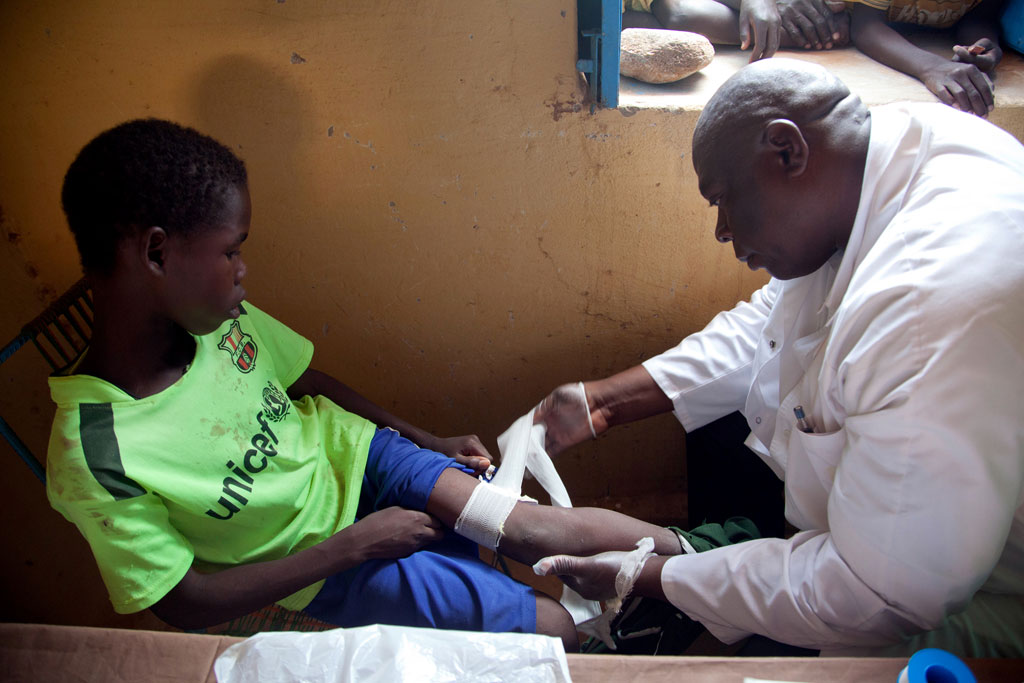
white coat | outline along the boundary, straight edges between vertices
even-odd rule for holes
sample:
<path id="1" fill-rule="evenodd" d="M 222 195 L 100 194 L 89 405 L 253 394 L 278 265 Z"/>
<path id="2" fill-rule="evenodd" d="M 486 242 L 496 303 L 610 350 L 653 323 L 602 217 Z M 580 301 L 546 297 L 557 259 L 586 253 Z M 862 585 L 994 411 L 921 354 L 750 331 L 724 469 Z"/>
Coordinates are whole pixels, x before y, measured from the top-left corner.
<path id="1" fill-rule="evenodd" d="M 643 365 L 673 402 L 678 419 L 688 431 L 740 409 L 752 428 L 747 443 L 785 481 L 786 519 L 801 531 L 788 539 L 765 539 L 668 560 L 661 576 L 667 598 L 728 643 L 753 633 L 830 653 L 896 653 L 928 644 L 970 656 L 1024 655 L 1024 359 L 1024 146 L 992 124 L 940 104 L 889 105 L 872 110 L 869 150 L 856 220 L 847 247 L 814 274 L 788 281 L 772 280 L 748 301 L 716 317 L 705 329 Z M 801 404 L 814 433 L 799 431 L 793 408 Z"/>

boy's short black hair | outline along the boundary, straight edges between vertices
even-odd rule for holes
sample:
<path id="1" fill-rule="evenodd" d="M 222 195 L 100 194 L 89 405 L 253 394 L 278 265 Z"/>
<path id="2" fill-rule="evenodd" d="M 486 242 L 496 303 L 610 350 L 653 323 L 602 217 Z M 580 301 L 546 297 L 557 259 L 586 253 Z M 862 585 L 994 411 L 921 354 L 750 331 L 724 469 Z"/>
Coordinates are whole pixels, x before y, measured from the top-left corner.
<path id="1" fill-rule="evenodd" d="M 118 242 L 132 230 L 158 226 L 172 234 L 188 235 L 218 220 L 227 191 L 247 185 L 245 164 L 224 145 L 196 130 L 163 120 L 151 118 L 126 122 L 100 134 L 83 148 L 66 172 L 62 192 L 62 205 L 78 248 L 83 268 L 86 272 L 109 273 L 113 268 Z"/>

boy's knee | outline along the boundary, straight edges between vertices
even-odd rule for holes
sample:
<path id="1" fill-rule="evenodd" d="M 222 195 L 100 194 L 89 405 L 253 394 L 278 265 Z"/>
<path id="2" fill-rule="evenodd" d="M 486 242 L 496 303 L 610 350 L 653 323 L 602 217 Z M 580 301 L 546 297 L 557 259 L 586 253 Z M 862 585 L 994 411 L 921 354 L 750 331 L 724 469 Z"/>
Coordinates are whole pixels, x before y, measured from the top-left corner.
<path id="1" fill-rule="evenodd" d="M 557 601 L 543 593 L 535 592 L 537 617 L 536 618 L 536 633 L 561 638 L 565 652 L 579 652 L 579 636 L 572 618 L 566 609 Z"/>

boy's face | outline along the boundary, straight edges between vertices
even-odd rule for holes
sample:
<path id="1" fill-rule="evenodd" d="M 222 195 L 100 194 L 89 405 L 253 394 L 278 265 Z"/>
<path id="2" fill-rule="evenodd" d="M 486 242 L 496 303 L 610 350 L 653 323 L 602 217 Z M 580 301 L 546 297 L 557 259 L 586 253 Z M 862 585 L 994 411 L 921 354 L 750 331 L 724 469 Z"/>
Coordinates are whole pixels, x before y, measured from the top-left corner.
<path id="1" fill-rule="evenodd" d="M 181 326 L 195 335 L 204 335 L 216 330 L 226 319 L 239 317 L 239 305 L 246 295 L 241 283 L 246 273 L 246 267 L 241 257 L 241 245 L 247 237 L 250 229 L 251 205 L 248 190 L 244 186 L 230 190 L 225 200 L 225 206 L 218 221 L 188 238 L 174 237 L 169 240 L 167 257 L 168 291 L 167 304 L 171 317 Z"/>

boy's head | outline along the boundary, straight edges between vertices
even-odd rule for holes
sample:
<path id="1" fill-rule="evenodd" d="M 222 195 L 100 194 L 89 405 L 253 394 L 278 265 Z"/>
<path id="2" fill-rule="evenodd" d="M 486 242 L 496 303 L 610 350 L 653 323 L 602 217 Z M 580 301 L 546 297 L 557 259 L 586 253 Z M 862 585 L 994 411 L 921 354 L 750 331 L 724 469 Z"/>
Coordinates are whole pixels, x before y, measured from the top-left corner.
<path id="1" fill-rule="evenodd" d="M 246 188 L 247 178 L 244 163 L 222 144 L 196 130 L 158 119 L 141 119 L 124 123 L 100 134 L 83 148 L 71 165 L 64 179 L 62 204 L 79 251 L 83 268 L 87 273 L 109 274 L 113 268 L 119 242 L 134 231 L 159 226 L 169 234 L 186 238 L 218 222 L 235 190 Z"/>

